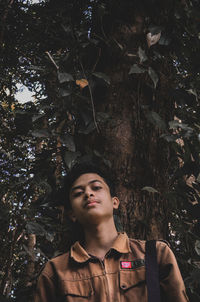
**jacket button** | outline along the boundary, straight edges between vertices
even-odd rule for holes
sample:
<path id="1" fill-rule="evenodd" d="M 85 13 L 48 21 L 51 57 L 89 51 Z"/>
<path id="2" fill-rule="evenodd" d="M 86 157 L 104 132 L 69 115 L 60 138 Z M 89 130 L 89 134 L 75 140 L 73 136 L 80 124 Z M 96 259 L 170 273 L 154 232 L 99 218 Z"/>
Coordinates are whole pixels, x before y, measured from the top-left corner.
<path id="1" fill-rule="evenodd" d="M 124 289 L 126 288 L 126 285 L 121 285 L 121 288 Z"/>

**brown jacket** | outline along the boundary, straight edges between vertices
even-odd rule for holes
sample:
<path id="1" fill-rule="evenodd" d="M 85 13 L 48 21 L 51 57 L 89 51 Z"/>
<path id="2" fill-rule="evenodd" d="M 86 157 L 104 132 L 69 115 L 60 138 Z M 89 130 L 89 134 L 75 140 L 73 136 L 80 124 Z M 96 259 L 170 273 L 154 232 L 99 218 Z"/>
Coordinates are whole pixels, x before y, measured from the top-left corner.
<path id="1" fill-rule="evenodd" d="M 55 302 L 59 301 L 74 302 L 84 302 L 88 301 L 93 302 L 147 302 L 147 289 L 145 279 L 145 241 L 129 239 L 125 233 L 120 233 L 112 247 L 106 255 L 103 261 L 88 254 L 81 245 L 77 242 L 72 246 L 70 252 L 66 253 L 51 260 L 47 263 L 39 278 L 34 302 Z M 160 282 L 162 298 L 161 301 L 172 302 L 184 302 L 188 301 L 185 291 L 184 285 L 174 254 L 165 242 L 157 241 L 157 257 L 159 265 L 160 275 Z"/>

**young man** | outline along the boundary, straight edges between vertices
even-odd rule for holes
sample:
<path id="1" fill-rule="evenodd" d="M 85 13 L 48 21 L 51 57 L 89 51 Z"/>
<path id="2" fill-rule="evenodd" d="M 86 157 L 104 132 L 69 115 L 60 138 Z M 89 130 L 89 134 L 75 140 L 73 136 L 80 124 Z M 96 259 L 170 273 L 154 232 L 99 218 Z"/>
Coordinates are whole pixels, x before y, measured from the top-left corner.
<path id="1" fill-rule="evenodd" d="M 119 199 L 115 196 L 112 184 L 105 174 L 96 167 L 92 165 L 79 164 L 68 175 L 65 186 L 68 203 L 68 212 L 72 221 L 77 222 L 81 225 L 84 235 L 84 240 L 80 242 L 78 241 L 71 247 L 70 251 L 49 261 L 43 270 L 39 278 L 35 298 L 35 302 L 55 302 L 59 301 L 76 302 L 82 302 L 86 301 L 97 302 L 117 302 L 121 301 L 132 302 L 147 302 L 148 300 L 145 270 L 145 241 L 129 239 L 125 233 L 118 233 L 116 229 L 113 217 L 113 210 L 119 208 Z M 174 255 L 166 243 L 157 240 L 156 246 L 160 277 L 161 301 L 166 302 L 184 302 L 188 301 L 185 291 L 184 284 Z"/>

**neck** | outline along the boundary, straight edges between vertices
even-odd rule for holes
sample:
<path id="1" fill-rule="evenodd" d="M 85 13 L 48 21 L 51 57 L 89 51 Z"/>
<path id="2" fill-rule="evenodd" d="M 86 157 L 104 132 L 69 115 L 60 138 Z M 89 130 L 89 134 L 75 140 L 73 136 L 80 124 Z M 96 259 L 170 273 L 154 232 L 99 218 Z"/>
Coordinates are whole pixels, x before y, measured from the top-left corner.
<path id="1" fill-rule="evenodd" d="M 85 248 L 88 253 L 97 257 L 103 259 L 105 255 L 110 249 L 118 235 L 114 222 L 113 217 L 111 219 L 105 223 L 105 220 L 104 222 L 97 225 L 91 225 L 87 228 L 85 228 Z"/>

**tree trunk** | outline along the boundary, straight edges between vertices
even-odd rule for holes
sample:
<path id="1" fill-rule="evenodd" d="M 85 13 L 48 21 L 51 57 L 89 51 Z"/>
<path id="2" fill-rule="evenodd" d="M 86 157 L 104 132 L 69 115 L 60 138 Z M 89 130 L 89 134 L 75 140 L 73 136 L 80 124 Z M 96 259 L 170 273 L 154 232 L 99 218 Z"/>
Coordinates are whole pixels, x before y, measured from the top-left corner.
<path id="1" fill-rule="evenodd" d="M 147 239 L 153 238 L 155 239 L 162 238 L 167 239 L 168 229 L 167 212 L 168 207 L 167 202 L 164 198 L 162 193 L 166 191 L 167 185 L 169 162 L 162 154 L 168 154 L 167 146 L 160 138 L 162 131 L 149 122 L 148 116 L 154 111 L 167 121 L 173 119 L 173 112 L 174 104 L 167 99 L 169 84 L 166 76 L 169 72 L 169 67 L 166 62 L 161 68 L 159 85 L 156 90 L 154 89 L 149 75 L 146 73 L 138 75 L 129 75 L 130 68 L 135 63 L 138 56 L 138 49 L 142 39 L 144 39 L 143 26 L 144 16 L 139 14 L 132 6 L 132 15 L 133 21 L 128 25 L 125 23 L 113 29 L 103 34 L 109 39 L 109 46 L 103 45 L 101 51 L 101 58 L 96 66 L 96 70 L 104 73 L 110 77 L 110 86 L 104 96 L 100 90 L 93 95 L 96 112 L 103 112 L 109 115 L 109 121 L 105 124 L 100 126 L 101 129 L 100 134 L 93 137 L 90 136 L 85 144 L 96 150 L 111 162 L 114 171 L 116 175 L 117 193 L 121 201 L 120 214 L 124 230 L 132 237 Z M 141 190 L 144 187 L 152 187 L 160 191 L 153 193 Z M 102 27 L 107 28 L 102 23 L 99 30 L 102 35 Z M 100 24 L 96 23 L 96 32 Z M 148 52 L 147 45 L 145 50 Z"/>
<path id="2" fill-rule="evenodd" d="M 14 229 L 12 232 L 12 239 L 11 243 L 9 247 L 8 257 L 6 261 L 5 272 L 1 282 L 0 291 L 1 294 L 6 296 L 7 298 L 9 295 L 12 287 L 13 277 L 12 267 L 13 265 L 13 256 L 16 243 L 17 239 L 17 229 Z"/>
<path id="3" fill-rule="evenodd" d="M 34 249 L 36 244 L 36 235 L 34 234 L 29 234 L 28 237 L 28 243 L 27 247 L 28 251 L 28 261 L 26 269 L 26 278 L 25 280 L 26 286 L 32 286 L 32 282 L 31 280 L 33 279 L 35 272 L 35 253 Z"/>
<path id="4" fill-rule="evenodd" d="M 121 205 L 120 212 L 123 226 L 130 236 L 142 238 L 166 238 L 167 234 L 167 221 L 165 220 L 167 212 L 167 204 L 160 193 L 150 193 L 140 190 L 146 186 L 150 186 L 156 189 L 166 189 L 165 177 L 167 168 L 160 153 L 159 132 L 151 127 L 146 121 L 141 119 L 141 104 L 139 104 L 138 96 L 134 90 L 126 85 L 117 83 L 112 80 L 112 85 L 109 95 L 106 99 L 106 103 L 100 105 L 97 111 L 107 112 L 112 118 L 111 122 L 101 129 L 101 134 L 96 140 L 92 147 L 100 152 L 105 158 L 109 160 L 116 175 L 117 189 L 117 193 L 121 201 Z"/>

